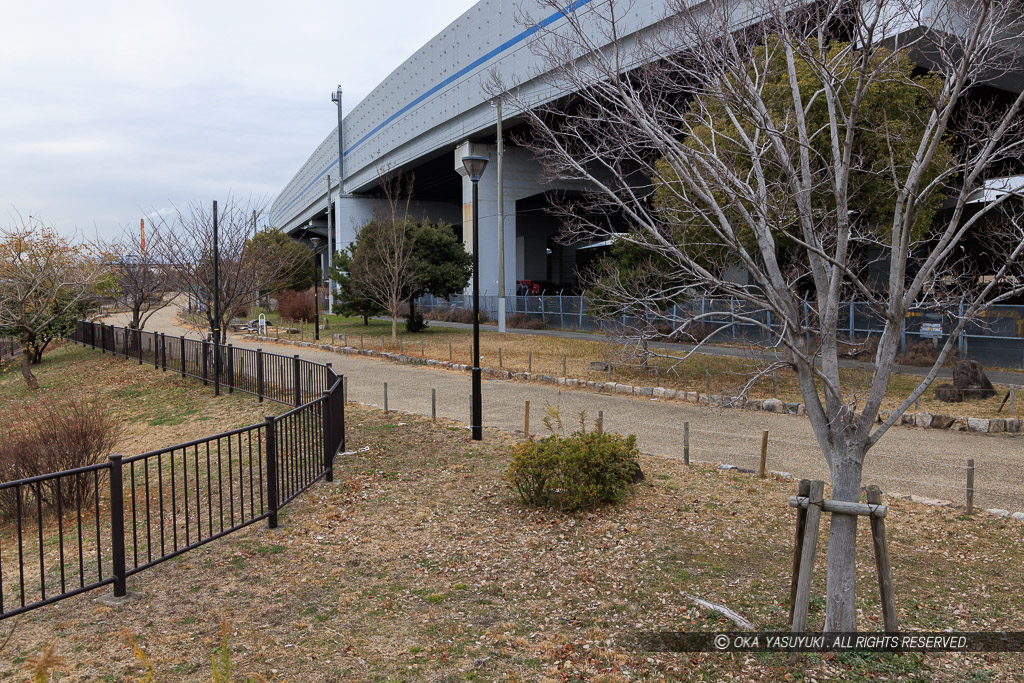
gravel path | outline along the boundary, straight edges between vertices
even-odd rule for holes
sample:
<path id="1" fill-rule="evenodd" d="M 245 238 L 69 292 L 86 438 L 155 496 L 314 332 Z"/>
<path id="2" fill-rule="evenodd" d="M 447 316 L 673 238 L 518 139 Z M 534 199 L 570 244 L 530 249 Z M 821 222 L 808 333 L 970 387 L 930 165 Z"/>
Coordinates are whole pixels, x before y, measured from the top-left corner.
<path id="1" fill-rule="evenodd" d="M 828 472 L 806 417 L 710 407 L 691 403 L 618 395 L 534 383 L 483 379 L 484 425 L 510 430 L 523 430 L 524 401 L 531 401 L 531 432 L 544 434 L 545 406 L 557 406 L 568 431 L 572 429 L 581 410 L 586 412 L 589 424 L 603 410 L 607 430 L 636 434 L 640 448 L 646 452 L 682 458 L 683 423 L 690 422 L 691 459 L 757 469 L 761 430 L 769 430 L 768 468 L 801 477 L 829 479 Z M 967 457 L 975 459 L 975 506 L 1024 510 L 1024 435 L 1001 434 L 989 435 L 894 426 L 866 458 L 864 484 L 875 483 L 888 495 L 909 494 L 949 500 L 963 506 L 965 499 Z M 240 347 L 255 348 L 332 364 L 335 370 L 347 377 L 350 400 L 383 408 L 384 382 L 388 384 L 388 404 L 392 411 L 431 415 L 431 389 L 436 390 L 438 417 L 469 423 L 470 373 L 400 364 L 389 361 L 273 343 L 268 344 L 233 338 L 232 343 Z M 178 309 L 169 308 L 157 313 L 146 328 L 177 335 L 188 332 L 173 321 Z M 122 324 L 117 315 L 108 322 Z"/>

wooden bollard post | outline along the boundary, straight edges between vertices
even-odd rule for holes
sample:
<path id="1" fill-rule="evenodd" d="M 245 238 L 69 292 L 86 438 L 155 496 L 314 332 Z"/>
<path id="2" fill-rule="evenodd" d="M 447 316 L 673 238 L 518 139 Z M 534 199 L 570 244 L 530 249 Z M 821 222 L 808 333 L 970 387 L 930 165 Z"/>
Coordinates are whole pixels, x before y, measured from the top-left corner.
<path id="1" fill-rule="evenodd" d="M 532 350 L 528 350 L 528 372 L 532 374 Z"/>
<path id="2" fill-rule="evenodd" d="M 798 506 L 795 539 L 790 596 L 789 617 L 790 623 L 793 623 L 794 610 L 796 602 L 798 580 L 797 579 L 801 564 L 802 546 L 807 510 Z M 798 496 L 805 497 L 809 496 L 810 480 L 802 479 L 798 485 Z"/>
<path id="3" fill-rule="evenodd" d="M 388 405 L 388 383 L 384 381 L 383 386 L 384 395 L 383 393 L 384 401 L 384 413 L 388 413 L 389 410 Z"/>
<path id="4" fill-rule="evenodd" d="M 689 422 L 684 422 L 683 431 L 683 451 L 684 465 L 690 465 Z"/>
<path id="5" fill-rule="evenodd" d="M 967 460 L 967 479 L 966 498 L 967 514 L 969 515 L 973 513 L 974 491 L 974 473 L 975 467 L 973 458 Z"/>
<path id="6" fill-rule="evenodd" d="M 503 366 L 502 350 L 500 346 L 499 346 L 498 350 L 499 368 L 502 368 Z"/>
<path id="7" fill-rule="evenodd" d="M 603 434 L 604 428 L 604 421 L 603 410 L 598 410 L 597 431 L 598 434 Z"/>
<path id="8" fill-rule="evenodd" d="M 792 632 L 806 632 L 812 574 L 816 547 L 820 525 L 824 488 L 824 481 L 816 480 L 809 483 L 808 497 L 810 505 L 806 508 L 806 513 L 799 568 L 797 575 L 796 593 L 793 608 Z"/>
<path id="9" fill-rule="evenodd" d="M 431 408 L 432 420 L 436 421 L 437 417 L 436 408 L 436 389 L 432 387 L 431 392 Z"/>
<path id="10" fill-rule="evenodd" d="M 898 625 L 892 584 L 890 563 L 885 532 L 884 518 L 871 515 L 870 520 L 874 548 L 885 631 L 889 633 L 898 633 Z M 877 485 L 869 485 L 866 489 L 866 500 L 869 505 L 881 505 L 881 491 Z"/>
<path id="11" fill-rule="evenodd" d="M 525 403 L 524 418 L 524 434 L 528 439 L 530 434 L 529 428 L 530 408 L 530 401 L 526 399 Z"/>
<path id="12" fill-rule="evenodd" d="M 762 479 L 766 478 L 766 465 L 769 430 L 763 430 L 762 432 L 760 456 L 758 472 L 758 477 Z"/>

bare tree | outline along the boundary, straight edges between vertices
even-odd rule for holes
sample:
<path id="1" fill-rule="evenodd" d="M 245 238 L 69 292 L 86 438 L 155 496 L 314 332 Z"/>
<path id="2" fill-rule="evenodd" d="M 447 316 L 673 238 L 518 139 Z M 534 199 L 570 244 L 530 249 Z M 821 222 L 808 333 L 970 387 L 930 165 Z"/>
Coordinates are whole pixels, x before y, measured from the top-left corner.
<path id="1" fill-rule="evenodd" d="M 252 240 L 257 231 L 257 217 L 263 214 L 263 205 L 251 200 L 243 201 L 231 197 L 218 208 L 219 277 L 219 317 L 214 310 L 213 206 L 194 202 L 165 216 L 154 212 L 156 225 L 161 234 L 160 260 L 164 262 L 168 282 L 179 294 L 176 304 L 184 310 L 189 299 L 196 304 L 211 334 L 217 333 L 216 342 L 223 343 L 226 339 L 225 321 L 236 315 L 243 315 L 261 292 L 282 281 L 303 266 L 308 256 L 297 250 L 272 249 L 267 241 Z"/>
<path id="2" fill-rule="evenodd" d="M 835 500 L 857 501 L 866 454 L 930 384 L 953 350 L 958 335 L 985 307 L 1019 293 L 1019 262 L 1024 245 L 1019 186 L 991 179 L 1021 170 L 1023 94 L 998 89 L 1020 74 L 1022 20 L 1018 3 L 1008 0 L 915 2 L 894 0 L 796 2 L 791 0 L 698 3 L 673 1 L 666 21 L 645 35 L 620 36 L 620 2 L 595 3 L 588 12 L 571 14 L 540 43 L 556 86 L 573 95 L 552 106 L 532 109 L 527 101 L 515 103 L 533 124 L 533 147 L 551 176 L 589 182 L 593 215 L 611 211 L 625 217 L 629 229 L 618 236 L 670 263 L 672 276 L 665 290 L 649 293 L 622 288 L 634 306 L 664 315 L 659 302 L 682 295 L 687 287 L 737 300 L 772 317 L 741 313 L 736 320 L 761 330 L 779 349 L 778 361 L 795 369 L 811 426 L 830 470 Z M 918 307 L 940 307 L 955 321 L 928 373 L 895 410 L 879 418 L 907 313 Z M 856 629 L 854 554 L 856 517 L 834 514 L 830 523 L 825 630 Z M 884 320 L 870 380 L 859 386 L 840 375 L 838 328 L 844 299 L 854 293 Z M 578 213 L 567 227 L 569 239 L 609 239 L 609 225 Z M 964 257 L 976 244 L 984 244 L 985 262 Z M 674 321 L 682 332 L 702 321 L 696 316 Z M 514 94 L 514 84 L 495 84 Z"/>
<path id="3" fill-rule="evenodd" d="M 53 229 L 32 217 L 10 228 L 0 228 L 0 334 L 18 338 L 21 346 L 21 371 L 27 385 L 34 390 L 39 388 L 38 380 L 31 370 L 31 364 L 40 361 L 43 349 L 52 338 L 63 335 L 73 329 L 74 322 L 83 311 L 95 289 L 105 275 L 106 268 L 98 250 L 92 245 L 78 244 L 57 234 Z"/>
<path id="4" fill-rule="evenodd" d="M 131 315 L 129 326 L 134 329 L 144 329 L 146 323 L 153 314 L 171 304 L 174 296 L 168 289 L 165 265 L 161 260 L 166 254 L 162 232 L 151 224 L 150 234 L 144 238 L 140 230 L 129 228 L 123 230 L 120 238 L 105 248 L 113 262 L 116 289 L 114 295 L 116 303 L 127 309 Z"/>
<path id="5" fill-rule="evenodd" d="M 384 180 L 382 184 L 387 202 L 387 208 L 377 212 L 373 220 L 360 229 L 353 247 L 349 275 L 352 288 L 358 294 L 372 301 L 388 311 L 392 321 L 392 341 L 396 340 L 399 310 L 417 281 L 417 276 L 413 267 L 414 237 L 412 228 L 416 226 L 409 217 L 412 177 L 395 176 Z"/>

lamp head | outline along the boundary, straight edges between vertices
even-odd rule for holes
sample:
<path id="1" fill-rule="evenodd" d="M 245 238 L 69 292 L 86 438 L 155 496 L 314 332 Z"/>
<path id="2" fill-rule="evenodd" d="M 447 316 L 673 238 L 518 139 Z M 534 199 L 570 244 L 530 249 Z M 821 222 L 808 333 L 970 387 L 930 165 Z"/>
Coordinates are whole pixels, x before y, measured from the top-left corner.
<path id="1" fill-rule="evenodd" d="M 311 237 L 310 240 L 313 246 L 315 252 L 318 249 L 321 242 L 322 241 L 320 237 Z"/>
<path id="2" fill-rule="evenodd" d="M 482 176 L 490 158 L 483 156 L 467 156 L 462 158 L 465 169 L 470 180 L 474 183 L 478 182 Z"/>

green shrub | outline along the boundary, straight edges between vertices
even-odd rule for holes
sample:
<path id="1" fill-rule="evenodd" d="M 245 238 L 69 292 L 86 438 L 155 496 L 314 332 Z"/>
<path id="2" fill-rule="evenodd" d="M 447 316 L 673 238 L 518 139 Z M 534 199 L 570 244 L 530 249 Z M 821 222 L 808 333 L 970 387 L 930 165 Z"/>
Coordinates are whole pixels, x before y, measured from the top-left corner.
<path id="1" fill-rule="evenodd" d="M 639 465 L 639 455 L 634 434 L 626 437 L 616 434 L 575 432 L 567 438 L 554 434 L 544 439 L 527 441 L 512 447 L 510 465 L 505 477 L 519 494 L 523 502 L 529 505 L 549 507 L 565 511 L 572 511 L 606 503 L 616 503 L 624 497 L 632 483 L 642 480 L 643 474 Z"/>

